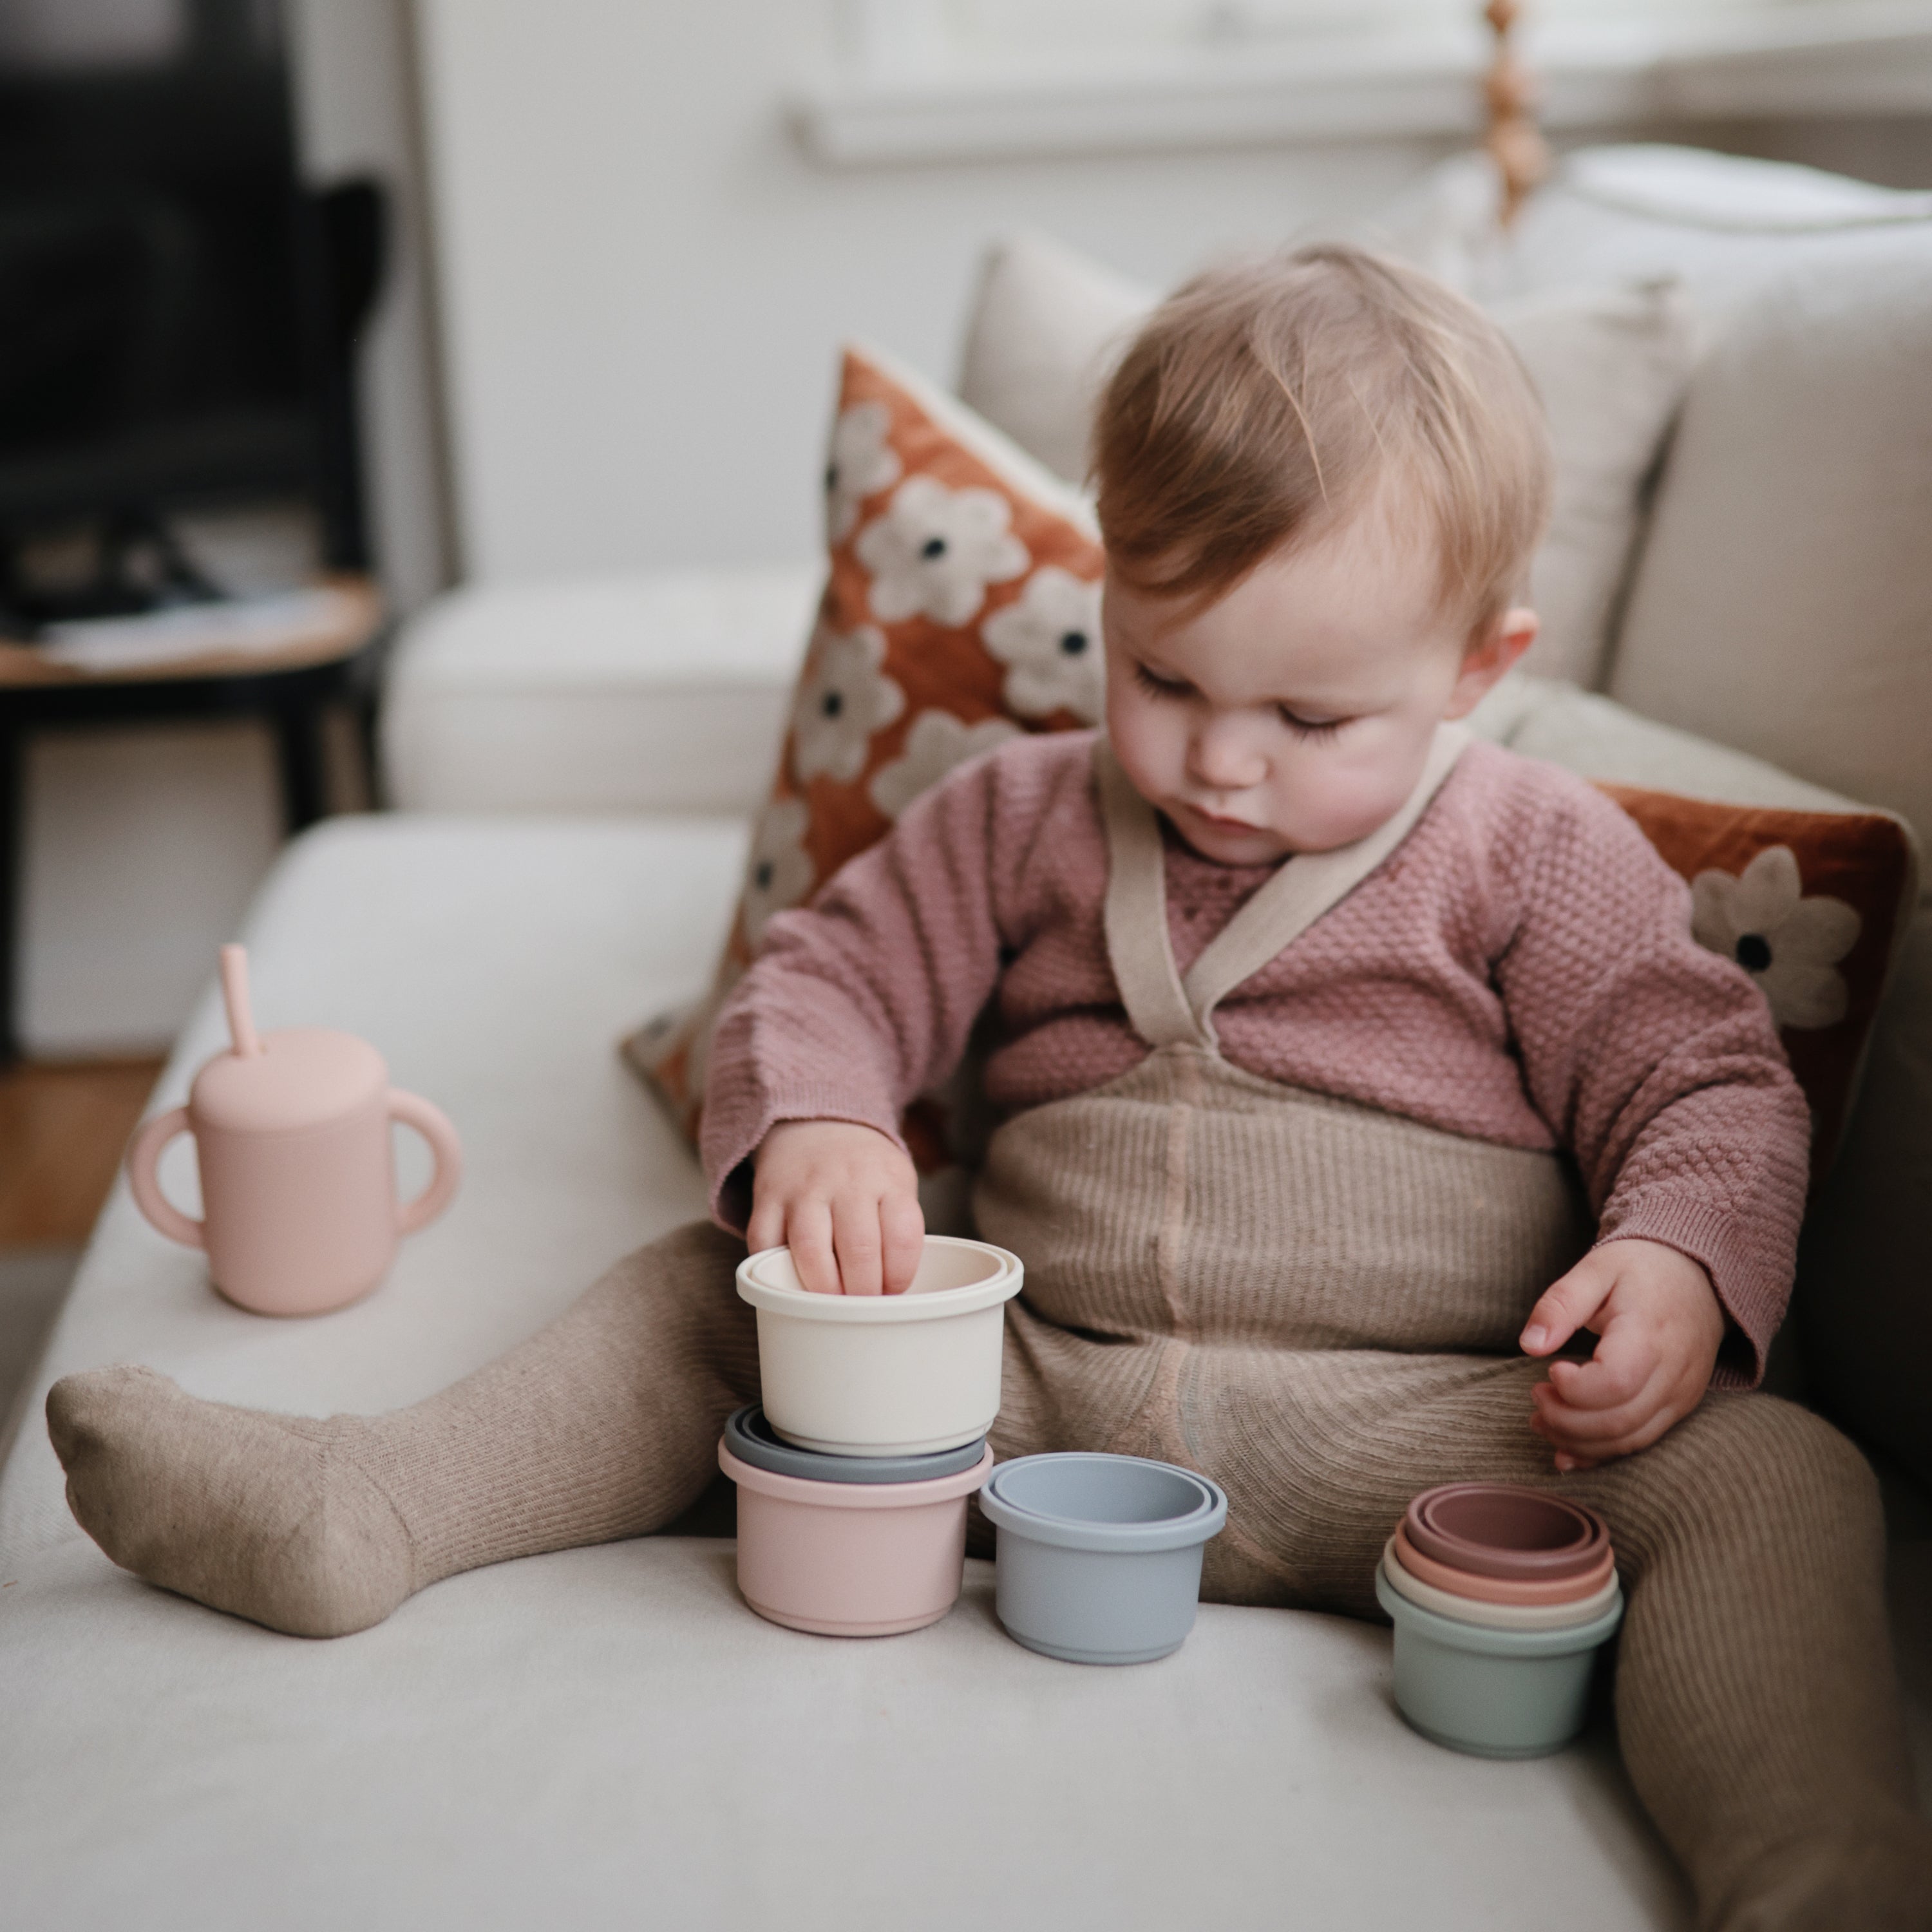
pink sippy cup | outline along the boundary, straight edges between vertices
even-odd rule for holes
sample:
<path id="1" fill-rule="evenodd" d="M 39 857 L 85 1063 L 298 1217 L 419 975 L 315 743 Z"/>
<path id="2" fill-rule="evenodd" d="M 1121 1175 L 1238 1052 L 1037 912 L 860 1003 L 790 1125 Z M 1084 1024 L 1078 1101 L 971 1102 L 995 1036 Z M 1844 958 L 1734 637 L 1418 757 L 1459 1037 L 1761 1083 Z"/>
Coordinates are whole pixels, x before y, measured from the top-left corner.
<path id="1" fill-rule="evenodd" d="M 131 1143 L 126 1162 L 133 1196 L 142 1213 L 164 1235 L 207 1251 L 212 1283 L 232 1303 L 260 1313 L 286 1316 L 319 1314 L 353 1302 L 376 1288 L 388 1271 L 400 1236 L 423 1228 L 449 1204 L 460 1178 L 460 1147 L 451 1121 L 428 1100 L 390 1087 L 385 1061 L 370 1044 L 346 1033 L 313 1028 L 289 1028 L 257 1035 L 250 1012 L 244 949 L 232 944 L 220 950 L 220 975 L 232 1046 L 206 1063 L 195 1077 L 188 1102 L 144 1123 Z M 156 1168 L 163 1147 L 183 1131 L 194 1136 L 206 1218 L 194 1221 L 169 1203 L 159 1187 Z M 431 1145 L 436 1165 L 429 1188 L 406 1205 L 397 1202 L 390 1124 L 392 1119 L 415 1127 Z"/>

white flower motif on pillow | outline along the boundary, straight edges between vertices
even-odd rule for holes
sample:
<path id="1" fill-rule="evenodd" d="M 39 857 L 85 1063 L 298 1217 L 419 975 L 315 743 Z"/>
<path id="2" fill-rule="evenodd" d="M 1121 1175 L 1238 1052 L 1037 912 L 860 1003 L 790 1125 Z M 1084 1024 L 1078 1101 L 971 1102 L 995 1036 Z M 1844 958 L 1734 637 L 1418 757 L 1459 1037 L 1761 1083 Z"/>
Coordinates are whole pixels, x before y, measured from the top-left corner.
<path id="1" fill-rule="evenodd" d="M 952 712 L 929 709 L 916 716 L 908 733 L 901 756 L 878 770 L 868 787 L 872 802 L 884 814 L 895 820 L 915 800 L 961 763 L 1018 734 L 1018 728 L 1001 718 L 988 718 L 970 727 Z"/>
<path id="2" fill-rule="evenodd" d="M 776 914 L 803 902 L 815 883 L 815 867 L 802 842 L 810 818 L 804 801 L 788 798 L 769 802 L 754 829 L 741 906 L 745 938 L 754 952 L 762 940 L 766 926 Z"/>
<path id="3" fill-rule="evenodd" d="M 1100 637 L 1100 586 L 1051 564 L 1037 569 L 1027 581 L 1018 600 L 985 622 L 981 636 L 991 653 L 1009 668 L 1003 688 L 1006 702 L 1023 716 L 1044 716 L 1064 708 L 1088 724 L 1099 722 L 1103 708 L 1103 659 Z"/>
<path id="4" fill-rule="evenodd" d="M 953 490 L 927 475 L 910 477 L 896 490 L 885 512 L 865 526 L 856 541 L 856 555 L 873 578 L 869 593 L 872 610 L 881 621 L 896 622 L 922 614 L 945 626 L 967 624 L 982 606 L 987 584 L 1011 581 L 1028 568 L 1030 554 L 1010 530 L 1011 509 L 1006 499 L 992 490 L 970 486 Z"/>
<path id="5" fill-rule="evenodd" d="M 828 536 L 832 542 L 842 542 L 856 524 L 863 500 L 896 482 L 902 472 L 902 460 L 886 441 L 890 423 L 890 411 L 882 402 L 873 401 L 856 404 L 837 416 L 831 437 L 824 478 Z"/>
<path id="6" fill-rule="evenodd" d="M 1829 896 L 1804 896 L 1797 857 L 1790 847 L 1776 844 L 1757 853 L 1738 876 L 1714 869 L 1700 873 L 1693 881 L 1693 933 L 1698 943 L 1744 965 L 1764 992 L 1778 1025 L 1798 1029 L 1826 1028 L 1844 1019 L 1847 1007 L 1847 986 L 1837 967 L 1856 941 L 1862 923 L 1854 908 Z"/>
<path id="7" fill-rule="evenodd" d="M 887 646 L 882 632 L 863 625 L 849 634 L 821 628 L 816 638 L 796 698 L 792 716 L 794 772 L 800 784 L 821 773 L 844 783 L 856 779 L 865 766 L 872 735 L 898 717 L 905 701 L 900 686 L 880 670 Z"/>

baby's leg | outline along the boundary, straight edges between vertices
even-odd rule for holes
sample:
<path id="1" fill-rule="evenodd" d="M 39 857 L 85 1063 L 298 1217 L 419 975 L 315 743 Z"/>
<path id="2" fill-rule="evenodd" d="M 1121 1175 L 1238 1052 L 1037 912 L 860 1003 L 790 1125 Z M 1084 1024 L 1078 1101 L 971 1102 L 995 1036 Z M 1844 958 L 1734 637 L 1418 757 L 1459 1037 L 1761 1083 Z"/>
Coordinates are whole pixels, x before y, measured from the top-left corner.
<path id="1" fill-rule="evenodd" d="M 1881 1590 L 1884 1537 L 1875 1484 L 1862 1457 L 1838 1432 L 1807 1412 L 1766 1396 L 1714 1395 L 1651 1450 L 1593 1472 L 1558 1478 L 1527 1426 L 1535 1364 L 1368 1354 L 1253 1356 L 1223 1379 L 1205 1350 L 1177 1408 L 1185 1460 L 1221 1480 L 1233 1500 L 1229 1529 L 1208 1552 L 1210 1592 L 1244 1600 L 1302 1601 L 1372 1614 L 1372 1575 L 1382 1545 L 1412 1494 L 1443 1480 L 1480 1478 L 1534 1482 L 1597 1507 L 1610 1524 L 1628 1597 L 1615 1679 L 1619 1742 L 1636 1790 L 1693 1879 L 1702 1926 L 1729 1932 L 1894 1932 L 1932 1927 L 1932 1834 L 1916 1810 Z"/>
<path id="2" fill-rule="evenodd" d="M 673 1521 L 707 1486 L 724 1416 L 758 1391 L 754 1317 L 733 1290 L 742 1244 L 702 1224 L 685 1228 L 619 1262 L 560 1318 L 508 1353 L 435 1397 L 388 1416 L 315 1420 L 261 1413 L 195 1400 L 152 1370 L 124 1366 L 65 1377 L 49 1393 L 47 1420 L 76 1517 L 115 1562 L 159 1585 L 281 1630 L 313 1636 L 342 1634 L 379 1622 L 415 1590 L 461 1570 L 525 1555 L 643 1534 Z"/>
<path id="3" fill-rule="evenodd" d="M 1634 1784 L 1693 1876 L 1702 1924 L 1732 1932 L 1864 1928 L 1867 1932 L 1924 1932 L 1932 1925 L 1932 1829 L 1917 1814 L 1883 1601 L 1884 1528 L 1875 1480 L 1846 1438 L 1807 1411 L 1768 1396 L 1714 1396 L 1651 1450 L 1568 1480 L 1563 1488 L 1604 1513 L 1622 1556 L 1629 1600 L 1618 1653 L 1616 1701 L 1620 1744 Z"/>

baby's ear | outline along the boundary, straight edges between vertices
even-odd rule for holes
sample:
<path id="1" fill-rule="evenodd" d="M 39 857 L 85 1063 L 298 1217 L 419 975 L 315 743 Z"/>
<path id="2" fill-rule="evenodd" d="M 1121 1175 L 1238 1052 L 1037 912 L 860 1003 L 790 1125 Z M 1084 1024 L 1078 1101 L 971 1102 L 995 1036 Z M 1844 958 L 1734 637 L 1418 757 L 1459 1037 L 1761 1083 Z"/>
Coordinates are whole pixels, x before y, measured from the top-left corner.
<path id="1" fill-rule="evenodd" d="M 1508 609 L 1490 629 L 1472 641 L 1465 653 L 1461 673 L 1452 690 L 1444 716 L 1450 719 L 1464 717 L 1530 647 L 1538 633 L 1539 621 L 1535 612 L 1523 606 Z"/>

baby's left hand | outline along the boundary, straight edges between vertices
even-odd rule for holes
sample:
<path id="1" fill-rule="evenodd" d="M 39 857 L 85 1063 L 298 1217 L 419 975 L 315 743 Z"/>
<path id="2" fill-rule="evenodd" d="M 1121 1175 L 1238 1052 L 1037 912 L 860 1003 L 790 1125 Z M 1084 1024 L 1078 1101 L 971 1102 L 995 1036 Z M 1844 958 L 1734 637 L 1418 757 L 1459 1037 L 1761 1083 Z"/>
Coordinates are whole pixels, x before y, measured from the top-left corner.
<path id="1" fill-rule="evenodd" d="M 1520 1340 L 1527 1354 L 1541 1358 L 1561 1348 L 1580 1328 L 1600 1336 L 1591 1360 L 1554 1362 L 1549 1380 L 1534 1387 L 1532 1427 L 1551 1444 L 1559 1471 L 1583 1469 L 1648 1447 L 1696 1406 L 1707 1388 L 1726 1330 L 1726 1316 L 1705 1269 L 1673 1248 L 1642 1238 L 1614 1239 L 1592 1250 L 1538 1299 Z"/>

